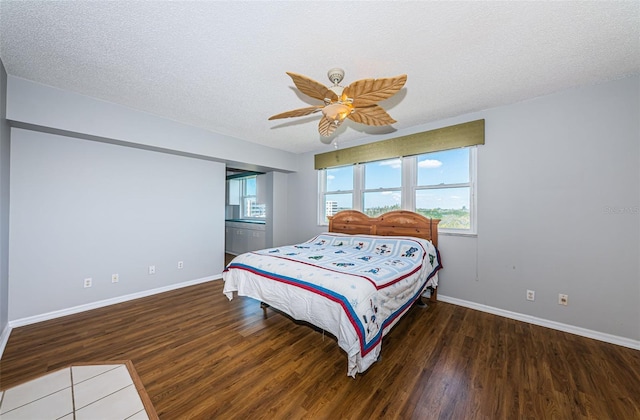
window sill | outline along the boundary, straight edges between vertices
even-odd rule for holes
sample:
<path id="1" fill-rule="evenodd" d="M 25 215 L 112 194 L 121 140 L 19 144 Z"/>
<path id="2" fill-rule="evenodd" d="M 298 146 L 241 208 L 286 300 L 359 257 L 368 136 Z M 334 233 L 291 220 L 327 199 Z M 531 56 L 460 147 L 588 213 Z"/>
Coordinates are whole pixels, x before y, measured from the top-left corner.
<path id="1" fill-rule="evenodd" d="M 465 232 L 460 232 L 448 231 L 440 230 L 438 233 L 439 236 L 447 236 L 468 237 L 474 237 L 474 238 L 478 236 L 477 233 Z"/>

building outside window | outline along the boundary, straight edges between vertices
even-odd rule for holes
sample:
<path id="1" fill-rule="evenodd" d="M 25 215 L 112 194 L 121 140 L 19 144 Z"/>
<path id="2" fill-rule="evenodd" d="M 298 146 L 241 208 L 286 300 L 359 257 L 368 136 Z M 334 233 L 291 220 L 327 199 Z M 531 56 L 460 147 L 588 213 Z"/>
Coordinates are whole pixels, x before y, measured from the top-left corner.
<path id="1" fill-rule="evenodd" d="M 326 201 L 326 216 L 331 216 L 335 215 L 338 211 L 338 202 L 336 201 Z"/>

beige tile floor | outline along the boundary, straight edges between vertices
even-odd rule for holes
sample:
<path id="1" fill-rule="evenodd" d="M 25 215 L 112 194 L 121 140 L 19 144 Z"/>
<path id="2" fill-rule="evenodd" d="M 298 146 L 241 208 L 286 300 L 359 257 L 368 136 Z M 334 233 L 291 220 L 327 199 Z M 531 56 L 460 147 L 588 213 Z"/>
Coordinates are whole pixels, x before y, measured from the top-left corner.
<path id="1" fill-rule="evenodd" d="M 28 382 L 0 392 L 0 420 L 17 419 L 42 420 L 49 419 L 80 420 L 87 419 L 130 420 L 149 419 L 140 395 L 125 363 L 73 366 L 59 370 Z"/>

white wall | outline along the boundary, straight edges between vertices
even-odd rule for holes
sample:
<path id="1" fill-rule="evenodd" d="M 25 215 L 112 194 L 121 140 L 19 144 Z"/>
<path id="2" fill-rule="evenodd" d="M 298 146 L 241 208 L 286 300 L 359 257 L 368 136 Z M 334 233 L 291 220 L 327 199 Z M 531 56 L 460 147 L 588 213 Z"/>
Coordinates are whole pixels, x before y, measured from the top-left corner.
<path id="1" fill-rule="evenodd" d="M 288 172 L 297 170 L 296 163 L 296 155 L 291 153 L 189 126 L 115 104 L 15 77 L 9 75 L 7 93 L 7 118 L 15 125 L 42 128 L 58 132 L 79 133 L 85 138 L 91 136 L 99 140 L 185 155 L 212 159 L 222 162 L 232 162 L 233 166 L 245 169 L 267 171 L 274 170 Z"/>
<path id="2" fill-rule="evenodd" d="M 6 99 L 7 75 L 1 60 L 0 63 L 0 356 L 4 348 L 4 340 L 9 338 L 4 332 L 8 325 L 8 257 L 9 235 L 9 176 L 10 154 L 10 130 L 6 120 Z"/>
<path id="3" fill-rule="evenodd" d="M 267 197 L 266 202 L 267 209 L 266 226 L 266 247 L 273 247 L 285 245 L 291 243 L 288 241 L 290 226 L 288 207 L 288 175 L 283 173 L 275 172 L 270 172 L 266 174 Z"/>
<path id="4" fill-rule="evenodd" d="M 476 302 L 640 341 L 640 272 L 639 268 L 640 182 L 639 77 L 634 77 L 614 82 L 578 89 L 487 112 L 487 144 L 479 154 L 479 199 L 478 270 L 479 282 L 491 292 L 481 298 L 474 296 Z M 527 288 L 536 290 L 536 303 L 522 301 Z M 569 294 L 569 307 L 558 306 L 558 292 Z M 444 288 L 447 294 L 460 295 L 462 287 Z M 611 213 L 606 209 L 631 209 L 621 214 Z"/>
<path id="5" fill-rule="evenodd" d="M 223 271 L 224 259 L 224 203 L 225 167 L 222 163 L 13 128 L 11 136 L 9 291 L 9 320 L 16 320 L 199 279 L 216 277 Z M 83 280 L 90 277 L 94 280 L 91 288 L 83 288 Z M 156 265 L 156 275 L 148 275 L 148 265 Z M 119 283 L 111 284 L 112 273 L 119 273 Z M 177 261 L 184 261 L 184 269 L 177 270 Z"/>
<path id="6" fill-rule="evenodd" d="M 441 236 L 440 247 L 445 269 L 441 271 L 439 295 L 458 301 L 551 321 L 635 341 L 640 341 L 640 148 L 639 103 L 640 79 L 637 75 L 622 80 L 566 91 L 520 103 L 465 115 L 399 132 L 395 136 L 424 131 L 482 118 L 486 119 L 486 144 L 478 148 L 478 237 Z M 291 242 L 303 241 L 326 229 L 317 225 L 317 177 L 311 153 L 299 156 L 299 173 L 289 175 L 291 220 L 296 228 L 291 230 Z M 569 307 L 557 305 L 558 293 L 569 294 Z M 536 290 L 536 301 L 528 302 L 525 298 L 526 289 Z"/>

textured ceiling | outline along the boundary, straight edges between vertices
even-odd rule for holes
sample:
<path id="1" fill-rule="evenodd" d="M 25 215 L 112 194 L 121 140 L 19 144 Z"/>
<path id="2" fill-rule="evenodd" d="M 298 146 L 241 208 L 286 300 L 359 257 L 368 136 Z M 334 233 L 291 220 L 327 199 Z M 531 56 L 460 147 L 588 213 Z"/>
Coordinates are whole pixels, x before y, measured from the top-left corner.
<path id="1" fill-rule="evenodd" d="M 390 127 L 375 128 L 346 121 L 334 135 L 343 147 L 356 140 L 383 138 L 391 132 L 453 116 L 523 100 L 580 85 L 597 83 L 640 72 L 640 1 L 623 2 L 404 2 L 310 2 L 250 2 L 66 1 L 1 1 L 0 6 L 0 55 L 10 75 L 95 97 L 226 135 L 298 153 L 330 149 L 317 133 L 318 115 L 280 120 L 268 121 L 268 116 L 317 103 L 296 91 L 286 71 L 301 73 L 329 86 L 326 71 L 335 66 L 345 69 L 344 86 L 358 79 L 409 75 L 404 90 L 380 104 L 399 122 Z"/>

